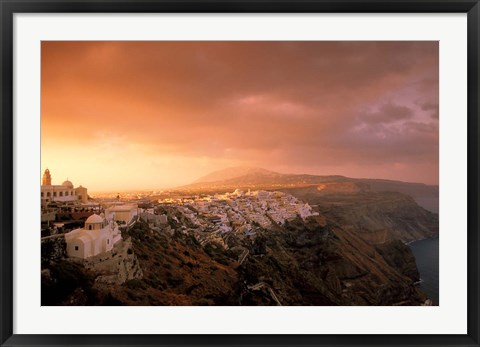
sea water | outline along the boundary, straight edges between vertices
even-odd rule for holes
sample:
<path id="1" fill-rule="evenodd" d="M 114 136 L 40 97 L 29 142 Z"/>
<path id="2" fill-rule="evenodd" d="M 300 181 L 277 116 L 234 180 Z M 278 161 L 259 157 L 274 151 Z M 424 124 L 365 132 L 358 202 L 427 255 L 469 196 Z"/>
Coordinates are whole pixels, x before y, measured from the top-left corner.
<path id="1" fill-rule="evenodd" d="M 417 241 L 410 244 L 409 245 L 416 259 L 417 266 L 420 274 L 421 282 L 419 286 L 433 301 L 434 305 L 439 305 L 439 237 L 435 238 L 427 239 Z"/>

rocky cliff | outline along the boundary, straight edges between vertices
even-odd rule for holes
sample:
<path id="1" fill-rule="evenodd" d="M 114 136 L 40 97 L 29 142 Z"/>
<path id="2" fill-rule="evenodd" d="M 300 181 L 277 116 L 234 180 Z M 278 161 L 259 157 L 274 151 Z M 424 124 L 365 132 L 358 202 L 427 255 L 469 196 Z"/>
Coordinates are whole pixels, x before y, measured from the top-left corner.
<path id="1" fill-rule="evenodd" d="M 285 189 L 285 191 L 311 204 L 333 224 L 339 225 L 345 229 L 355 231 L 366 240 L 374 244 L 382 243 L 394 240 L 400 240 L 404 242 L 408 242 L 438 235 L 439 226 L 438 221 L 438 215 L 429 211 L 418 205 L 412 197 L 401 193 L 372 191 L 364 190 L 344 189 L 340 191 L 331 187 L 327 189 L 321 187 L 312 187 Z"/>
<path id="2" fill-rule="evenodd" d="M 112 282 L 107 286 L 97 286 L 92 278 L 90 288 L 80 288 L 85 294 L 95 290 L 95 304 L 138 305 L 421 305 L 428 299 L 414 284 L 418 277 L 409 249 L 400 242 L 378 246 L 368 243 L 353 231 L 325 223 L 324 219 L 317 217 L 307 221 L 295 220 L 282 227 L 276 226 L 274 230 L 258 230 L 254 236 L 229 238 L 227 248 L 214 242 L 200 245 L 192 234 L 176 230 L 171 234 L 159 231 L 153 231 L 141 221 L 124 236 L 131 238 L 133 252 L 137 255 L 143 276 L 123 282 Z M 91 270 L 82 268 L 91 275 Z"/>
<path id="3" fill-rule="evenodd" d="M 58 235 L 45 241 L 42 238 L 42 247 L 50 247 L 42 249 L 43 260 L 41 281 L 42 295 L 42 305 L 46 306 L 55 305 L 107 305 L 115 302 L 109 294 L 110 288 L 116 285 L 121 285 L 128 281 L 137 280 L 143 278 L 143 273 L 133 249 L 130 239 L 119 241 L 114 247 L 112 251 L 85 260 L 65 257 L 65 241 L 63 235 Z M 56 240 L 53 244 L 51 239 Z M 52 245 L 57 246 L 52 249 Z"/>
<path id="4" fill-rule="evenodd" d="M 312 204 L 319 215 L 305 220 L 298 218 L 281 226 L 275 224 L 267 230 L 257 226 L 253 233 L 232 233 L 198 242 L 198 226 L 188 221 L 176 207 L 169 207 L 169 224 L 163 228 L 150 228 L 146 222 L 138 221 L 134 227 L 122 233 L 125 240 L 110 254 L 79 263 L 63 260 L 50 262 L 42 271 L 42 304 L 101 305 L 423 305 L 429 299 L 414 283 L 420 280 L 414 257 L 405 242 L 438 234 L 438 216 L 422 208 L 410 197 L 400 193 L 371 191 L 350 183 L 333 186 L 290 188 L 288 192 Z"/>
<path id="5" fill-rule="evenodd" d="M 66 244 L 64 236 L 65 235 L 60 234 L 54 235 L 41 238 L 41 264 L 48 264 L 49 262 L 58 260 L 64 258 L 66 255 Z"/>

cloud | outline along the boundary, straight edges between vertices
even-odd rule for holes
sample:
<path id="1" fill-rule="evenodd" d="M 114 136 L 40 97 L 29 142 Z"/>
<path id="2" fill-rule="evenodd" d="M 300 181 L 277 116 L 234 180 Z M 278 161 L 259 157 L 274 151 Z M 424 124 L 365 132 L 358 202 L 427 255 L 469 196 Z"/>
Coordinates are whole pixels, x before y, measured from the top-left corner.
<path id="1" fill-rule="evenodd" d="M 412 109 L 408 107 L 404 106 L 396 105 L 392 103 L 388 102 L 380 106 L 380 108 L 374 112 L 366 113 L 361 116 L 361 122 L 369 123 L 374 124 L 378 124 L 382 123 L 385 124 L 402 121 L 413 117 L 414 113 Z"/>
<path id="2" fill-rule="evenodd" d="M 430 113 L 431 118 L 438 120 L 439 118 L 439 106 L 438 101 L 436 102 L 428 101 L 426 102 L 419 102 L 419 105 L 423 111 L 431 112 Z"/>
<path id="3" fill-rule="evenodd" d="M 312 42 L 42 42 L 42 146 L 80 144 L 94 153 L 98 137 L 111 137 L 140 148 L 151 157 L 177 156 L 198 164 L 198 158 L 207 158 L 212 165 L 236 162 L 259 164 L 274 169 L 278 167 L 322 173 L 321 167 L 335 166 L 341 174 L 354 176 L 362 165 L 380 165 L 395 178 L 396 167 L 418 163 L 423 160 L 438 163 L 438 42 Z M 428 181 L 438 182 L 438 170 L 432 169 Z M 190 169 L 192 177 L 209 168 Z"/>

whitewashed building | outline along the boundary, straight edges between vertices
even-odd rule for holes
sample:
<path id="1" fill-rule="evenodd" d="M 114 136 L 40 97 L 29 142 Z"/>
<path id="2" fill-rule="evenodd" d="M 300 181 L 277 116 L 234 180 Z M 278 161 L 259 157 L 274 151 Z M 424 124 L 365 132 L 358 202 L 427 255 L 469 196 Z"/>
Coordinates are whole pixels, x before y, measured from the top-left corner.
<path id="1" fill-rule="evenodd" d="M 107 208 L 105 211 L 107 218 L 112 220 L 119 221 L 124 223 L 129 224 L 138 213 L 137 205 L 131 204 L 116 204 Z"/>
<path id="2" fill-rule="evenodd" d="M 107 221 L 102 213 L 101 215 L 93 214 L 85 221 L 84 228 L 74 230 L 64 235 L 67 246 L 67 256 L 72 257 L 85 259 L 103 253 L 111 251 L 114 245 L 115 244 L 122 239 L 117 224 L 114 220 Z"/>
<path id="3" fill-rule="evenodd" d="M 68 180 L 64 181 L 61 185 L 53 185 L 51 175 L 49 169 L 46 169 L 44 173 L 42 178 L 41 193 L 41 200 L 42 206 L 46 206 L 50 202 L 80 202 L 85 203 L 88 199 L 87 188 L 80 186 L 75 189 L 72 182 Z"/>

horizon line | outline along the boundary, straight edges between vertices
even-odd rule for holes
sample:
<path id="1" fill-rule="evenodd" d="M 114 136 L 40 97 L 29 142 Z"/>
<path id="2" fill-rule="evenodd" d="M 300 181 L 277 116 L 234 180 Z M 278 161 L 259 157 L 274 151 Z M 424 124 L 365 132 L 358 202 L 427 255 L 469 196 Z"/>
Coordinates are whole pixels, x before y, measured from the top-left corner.
<path id="1" fill-rule="evenodd" d="M 159 191 L 163 192 L 175 190 L 183 187 L 197 183 L 203 183 L 194 181 L 182 185 L 170 186 L 161 188 L 161 187 L 130 188 L 126 190 L 115 189 L 109 190 L 92 190 L 92 194 L 108 194 L 133 193 L 148 192 Z M 428 186 L 435 186 L 439 187 L 439 183 L 432 183 L 418 182 L 408 181 L 396 179 L 380 178 L 376 177 L 357 177 L 347 176 L 339 174 L 311 174 L 283 173 L 266 169 L 265 170 L 277 173 L 284 175 L 304 175 L 325 177 L 328 176 L 337 176 L 351 179 L 360 180 L 376 180 L 385 181 L 406 183 L 415 184 L 420 184 Z M 204 182 L 207 183 L 212 183 L 217 181 Z M 253 168 L 264 169 L 259 167 L 251 167 Z M 220 171 L 224 169 L 220 169 L 212 172 Z M 233 168 L 235 167 L 229 167 L 225 169 Z M 311 183 L 313 184 L 308 185 L 315 185 L 315 183 Z"/>

